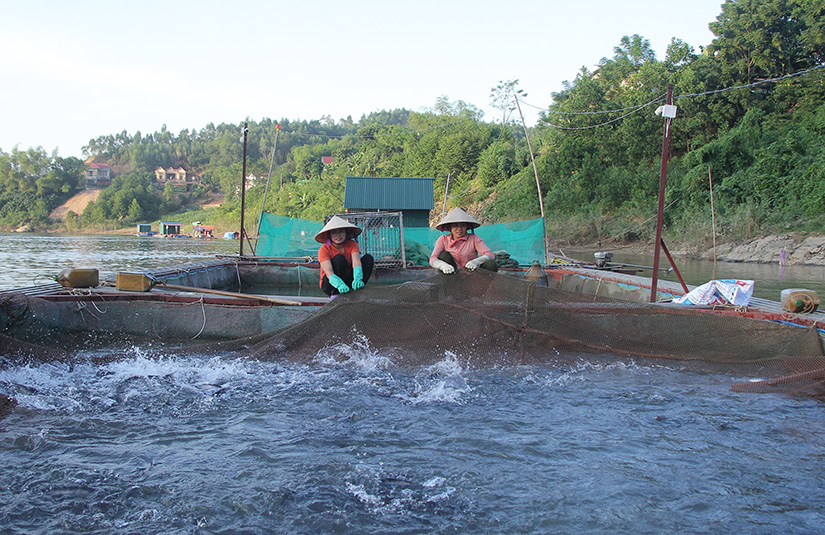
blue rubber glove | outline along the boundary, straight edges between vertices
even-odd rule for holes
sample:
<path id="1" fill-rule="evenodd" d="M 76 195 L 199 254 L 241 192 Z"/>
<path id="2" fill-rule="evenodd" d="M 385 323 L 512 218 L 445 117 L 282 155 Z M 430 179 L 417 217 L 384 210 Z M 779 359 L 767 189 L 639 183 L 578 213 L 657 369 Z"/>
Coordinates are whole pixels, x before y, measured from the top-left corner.
<path id="1" fill-rule="evenodd" d="M 344 281 L 340 277 L 336 275 L 332 275 L 328 279 L 331 285 L 337 289 L 341 294 L 347 293 L 351 290 Z"/>
<path id="2" fill-rule="evenodd" d="M 353 277 L 352 290 L 358 290 L 364 287 L 366 285 L 363 281 L 363 271 L 362 266 L 354 266 L 353 269 Z"/>

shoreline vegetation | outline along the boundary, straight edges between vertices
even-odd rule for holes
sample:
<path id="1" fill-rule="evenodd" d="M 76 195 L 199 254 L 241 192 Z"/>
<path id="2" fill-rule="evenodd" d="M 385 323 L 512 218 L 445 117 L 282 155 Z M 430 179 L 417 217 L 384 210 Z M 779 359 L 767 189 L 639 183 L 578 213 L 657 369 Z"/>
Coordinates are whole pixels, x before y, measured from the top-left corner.
<path id="1" fill-rule="evenodd" d="M 698 226 L 691 234 L 665 231 L 664 240 L 673 257 L 737 263 L 748 263 L 825 266 L 825 236 L 799 232 L 774 233 L 733 239 L 717 234 L 717 244 L 713 244 L 711 231 Z M 655 251 L 653 241 L 649 239 L 626 240 L 613 237 L 600 238 L 605 232 L 604 217 L 595 219 L 577 218 L 573 221 L 551 222 L 547 225 L 547 249 L 551 254 L 563 256 L 567 253 L 582 255 L 601 250 L 612 252 L 627 252 L 640 255 L 653 255 Z M 216 208 L 220 208 L 224 201 L 221 197 L 212 196 L 201 204 L 190 206 L 191 210 L 160 219 L 183 222 L 185 229 L 189 221 L 207 221 L 215 226 L 214 239 L 221 239 L 225 232 L 238 231 L 238 224 L 225 223 L 225 215 L 222 222 L 214 222 Z M 36 231 L 50 234 L 73 235 L 137 235 L 136 226 L 101 225 L 69 230 L 65 228 L 52 228 Z M 618 230 L 623 221 L 613 220 L 610 230 L 620 237 L 653 234 L 652 225 L 648 219 L 644 225 L 646 232 L 638 232 L 639 225 L 632 231 Z M 65 213 L 70 209 L 82 211 L 86 206 L 77 205 L 74 197 L 53 211 L 52 216 L 65 218 Z M 33 230 L 24 226 L 8 232 L 29 232 Z M 151 222 L 154 228 L 158 227 L 159 220 Z M 84 201 L 89 202 L 97 199 L 95 195 Z M 247 228 L 248 233 L 254 235 L 254 229 Z M 629 228 L 631 222 L 624 222 Z"/>
<path id="2" fill-rule="evenodd" d="M 736 241 L 724 241 L 720 238 L 715 246 L 708 246 L 706 239 L 699 242 L 670 241 L 665 235 L 665 241 L 671 254 L 675 257 L 737 263 L 785 264 L 790 265 L 825 266 L 825 236 L 813 235 L 792 232 L 773 234 Z M 641 240 L 620 242 L 613 240 L 591 242 L 581 241 L 573 241 L 566 237 L 553 236 L 548 232 L 547 245 L 549 253 L 557 255 L 589 253 L 598 250 L 613 252 L 627 252 L 643 255 L 653 255 L 655 250 L 652 241 Z M 43 231 L 44 233 L 66 235 L 136 235 L 136 226 L 115 228 L 111 227 L 88 228 L 69 231 L 64 229 Z M 237 227 L 216 225 L 215 238 L 220 240 L 224 232 L 237 231 Z M 12 232 L 31 232 L 25 229 L 18 229 Z"/>

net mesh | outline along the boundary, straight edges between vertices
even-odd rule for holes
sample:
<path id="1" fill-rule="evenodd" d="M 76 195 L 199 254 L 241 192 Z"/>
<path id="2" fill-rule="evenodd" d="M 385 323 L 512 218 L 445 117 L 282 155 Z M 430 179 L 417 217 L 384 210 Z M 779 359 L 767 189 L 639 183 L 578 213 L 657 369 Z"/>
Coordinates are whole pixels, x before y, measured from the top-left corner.
<path id="1" fill-rule="evenodd" d="M 380 213 L 355 213 L 338 215 L 357 225 L 364 231 L 360 239 L 363 252 L 372 254 L 378 262 L 387 261 L 387 266 L 399 260 L 408 264 L 427 265 L 434 244 L 442 232 L 430 228 L 403 226 L 403 232 L 399 231 L 403 224 L 400 212 Z M 316 257 L 319 245 L 313 237 L 323 226 L 323 222 L 281 216 L 264 212 L 261 218 L 259 233 L 260 237 L 255 252 L 256 256 L 271 257 Z M 544 241 L 543 218 L 533 220 L 485 225 L 479 228 L 477 233 L 493 251 L 506 251 L 517 263 L 528 264 L 544 258 Z"/>
<path id="2" fill-rule="evenodd" d="M 363 213 L 337 214 L 342 218 L 362 229 L 362 232 L 358 238 L 362 254 L 372 254 L 377 268 L 402 268 L 406 266 L 403 225 L 403 214 L 399 212 L 361 212 Z"/>
<path id="3" fill-rule="evenodd" d="M 510 276 L 482 271 L 463 271 L 447 276 L 439 274 L 427 279 L 389 286 L 368 284 L 364 289 L 337 297 L 306 320 L 272 333 L 201 345 L 154 348 L 158 353 L 217 353 L 227 357 L 267 360 L 312 361 L 320 357 L 344 360 L 356 345 L 386 357 L 399 366 L 432 364 L 452 354 L 469 367 L 532 364 L 566 364 L 583 360 L 602 362 L 625 358 L 666 360 L 691 370 L 731 374 L 736 392 L 780 392 L 825 397 L 825 359 L 818 330 L 784 323 L 717 313 L 710 309 L 672 305 L 629 302 L 545 287 Z M 8 296 L 0 306 L 0 350 L 7 360 L 35 355 L 39 360 L 68 357 L 68 346 L 54 332 L 38 331 L 30 310 L 37 309 L 37 314 L 51 313 L 45 300 L 23 296 Z"/>
<path id="4" fill-rule="evenodd" d="M 0 362 L 4 367 L 14 362 L 21 361 L 44 361 L 63 360 L 71 357 L 72 353 L 59 347 L 63 342 L 59 333 L 45 327 L 36 319 L 39 314 L 57 313 L 57 308 L 45 300 L 19 293 L 0 294 Z"/>
<path id="5" fill-rule="evenodd" d="M 235 343 L 236 355 L 261 359 L 282 358 L 300 360 L 316 358 L 320 354 L 331 358 L 360 341 L 401 365 L 418 365 L 435 362 L 451 352 L 473 367 L 520 364 L 561 363 L 587 358 L 601 360 L 627 357 L 676 361 L 690 369 L 729 373 L 744 379 L 733 388 L 739 391 L 789 391 L 817 396 L 825 394 L 821 381 L 825 376 L 825 360 L 818 331 L 765 320 L 755 320 L 686 307 L 626 302 L 544 287 L 509 276 L 479 271 L 474 273 L 464 272 L 386 287 L 368 286 L 363 290 L 339 297 L 310 319 L 267 336 Z"/>

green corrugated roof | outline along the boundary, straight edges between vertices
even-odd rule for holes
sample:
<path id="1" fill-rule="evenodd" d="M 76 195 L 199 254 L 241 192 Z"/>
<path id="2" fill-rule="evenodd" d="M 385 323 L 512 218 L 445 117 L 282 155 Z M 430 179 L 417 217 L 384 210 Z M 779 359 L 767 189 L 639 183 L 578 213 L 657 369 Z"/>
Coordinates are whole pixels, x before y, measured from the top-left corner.
<path id="1" fill-rule="evenodd" d="M 430 210 L 434 207 L 433 186 L 434 178 L 369 177 L 346 177 L 346 183 L 344 203 L 345 208 L 395 210 Z"/>

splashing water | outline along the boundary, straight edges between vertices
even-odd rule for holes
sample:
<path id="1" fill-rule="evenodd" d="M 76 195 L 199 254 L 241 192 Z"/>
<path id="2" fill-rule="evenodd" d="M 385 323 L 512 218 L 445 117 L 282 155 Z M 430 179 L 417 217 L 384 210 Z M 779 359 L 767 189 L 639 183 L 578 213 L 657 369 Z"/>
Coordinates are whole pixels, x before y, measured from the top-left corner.
<path id="1" fill-rule="evenodd" d="M 629 361 L 601 364 L 583 360 L 565 367 L 518 366 L 479 370 L 466 366 L 469 356 L 446 352 L 443 359 L 426 367 L 398 368 L 391 354 L 376 354 L 366 338 L 354 332 L 351 341 L 322 350 L 310 365 L 208 357 L 153 357 L 136 349 L 118 361 L 96 366 L 91 360 L 20 366 L 0 370 L 0 392 L 15 397 L 20 405 L 0 423 L 0 481 L 0 526 L 8 533 L 389 533 L 640 532 L 755 531 L 816 532 L 825 518 L 825 492 L 820 467 L 825 434 L 821 404 L 808 399 L 732 393 L 728 385 L 742 378 L 689 372 L 672 367 Z"/>

